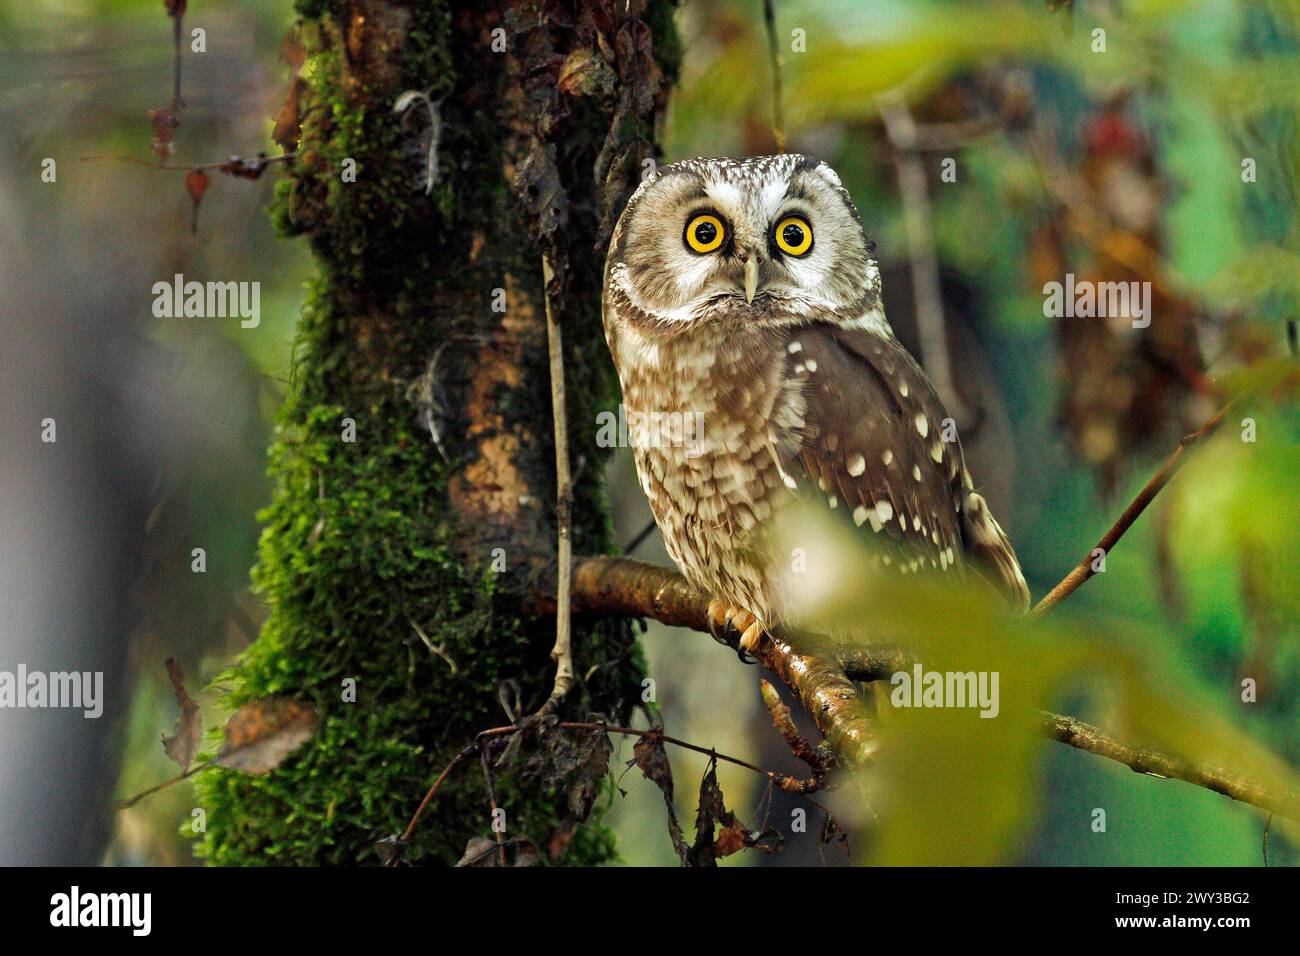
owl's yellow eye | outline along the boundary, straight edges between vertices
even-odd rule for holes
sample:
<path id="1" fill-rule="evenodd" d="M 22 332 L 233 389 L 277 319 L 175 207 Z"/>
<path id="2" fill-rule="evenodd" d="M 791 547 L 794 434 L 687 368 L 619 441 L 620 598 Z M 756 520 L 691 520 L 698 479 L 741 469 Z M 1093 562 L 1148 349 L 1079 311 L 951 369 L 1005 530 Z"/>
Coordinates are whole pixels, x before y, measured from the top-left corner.
<path id="1" fill-rule="evenodd" d="M 779 222 L 774 231 L 774 237 L 777 247 L 784 253 L 797 257 L 806 254 L 811 248 L 813 241 L 812 229 L 805 219 L 798 216 L 789 216 Z"/>
<path id="2" fill-rule="evenodd" d="M 692 217 L 685 228 L 684 239 L 689 248 L 696 253 L 705 254 L 715 251 L 721 246 L 725 237 L 725 229 L 719 217 L 709 212 Z"/>

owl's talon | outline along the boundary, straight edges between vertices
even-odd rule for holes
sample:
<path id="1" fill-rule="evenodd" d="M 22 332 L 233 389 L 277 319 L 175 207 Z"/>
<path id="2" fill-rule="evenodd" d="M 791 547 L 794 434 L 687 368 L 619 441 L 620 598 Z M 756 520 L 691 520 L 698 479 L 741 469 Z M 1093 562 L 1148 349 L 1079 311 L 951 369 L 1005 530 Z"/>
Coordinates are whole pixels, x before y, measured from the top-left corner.
<path id="1" fill-rule="evenodd" d="M 745 629 L 737 646 L 737 652 L 743 662 L 748 663 L 757 663 L 757 652 L 758 646 L 765 632 L 761 622 L 756 619 Z"/>
<path id="2" fill-rule="evenodd" d="M 761 625 L 753 614 L 736 605 L 731 605 L 724 601 L 715 599 L 710 602 L 707 612 L 710 632 L 718 642 L 733 647 L 739 647 L 750 633 L 758 629 L 757 634 L 751 638 L 751 645 L 755 645 L 762 632 Z M 740 658 L 747 662 L 753 662 L 753 658 L 748 656 L 749 647 L 741 649 Z"/>
<path id="3" fill-rule="evenodd" d="M 707 613 L 709 631 L 716 641 L 723 644 L 729 644 L 726 638 L 726 631 L 730 623 L 731 613 L 731 607 L 721 600 L 715 599 L 709 602 Z"/>

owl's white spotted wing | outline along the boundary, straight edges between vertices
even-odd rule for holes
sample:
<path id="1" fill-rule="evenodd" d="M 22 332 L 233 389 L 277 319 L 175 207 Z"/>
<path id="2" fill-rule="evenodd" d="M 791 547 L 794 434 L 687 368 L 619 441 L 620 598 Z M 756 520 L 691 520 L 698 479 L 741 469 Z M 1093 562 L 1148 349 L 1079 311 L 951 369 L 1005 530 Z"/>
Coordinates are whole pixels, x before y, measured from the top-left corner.
<path id="1" fill-rule="evenodd" d="M 790 330 L 787 346 L 787 370 L 791 379 L 802 381 L 804 429 L 796 461 L 790 462 L 823 492 L 830 507 L 843 512 L 884 546 L 884 560 L 906 572 L 960 570 L 969 566 L 988 579 L 1020 607 L 1028 603 L 1028 591 L 1012 547 L 973 487 L 948 415 L 925 373 L 894 338 L 871 331 L 816 324 Z"/>

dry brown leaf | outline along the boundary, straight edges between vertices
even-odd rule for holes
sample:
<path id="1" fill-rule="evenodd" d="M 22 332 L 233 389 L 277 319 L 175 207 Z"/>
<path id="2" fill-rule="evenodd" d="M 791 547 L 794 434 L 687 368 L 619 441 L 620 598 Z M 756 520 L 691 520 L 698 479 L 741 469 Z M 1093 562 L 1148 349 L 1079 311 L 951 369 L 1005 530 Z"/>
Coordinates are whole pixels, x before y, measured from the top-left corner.
<path id="1" fill-rule="evenodd" d="M 667 756 L 663 738 L 659 733 L 652 736 L 639 738 L 634 747 L 634 763 L 641 770 L 645 777 L 655 783 L 661 790 L 667 810 L 669 835 L 678 854 L 685 866 L 689 861 L 690 849 L 686 843 L 676 816 L 673 797 L 673 782 L 670 762 Z"/>
<path id="2" fill-rule="evenodd" d="M 611 67 L 597 51 L 587 48 L 578 48 L 568 55 L 561 68 L 556 85 L 559 93 L 575 96 L 609 96 L 614 92 L 618 79 Z"/>
<path id="3" fill-rule="evenodd" d="M 496 843 L 492 840 L 477 836 L 469 838 L 463 857 L 457 862 L 456 867 L 494 867 L 499 865 L 499 855 Z"/>
<path id="4" fill-rule="evenodd" d="M 201 169 L 195 168 L 188 173 L 185 180 L 186 189 L 192 201 L 192 219 L 191 230 L 192 234 L 197 232 L 197 227 L 199 207 L 203 196 L 210 182 L 209 176 Z"/>
<path id="5" fill-rule="evenodd" d="M 466 850 L 456 867 L 502 867 L 500 850 L 493 840 L 482 837 L 473 837 L 468 840 Z M 530 867 L 538 865 L 540 860 L 536 847 L 528 841 L 508 841 L 506 867 Z"/>
<path id="6" fill-rule="evenodd" d="M 232 715 L 225 727 L 225 741 L 214 762 L 228 768 L 254 774 L 269 773 L 313 735 L 319 726 L 319 718 L 312 706 L 286 698 L 266 698 L 245 704 Z"/>
<path id="7" fill-rule="evenodd" d="M 746 829 L 738 822 L 734 822 L 719 832 L 714 842 L 713 849 L 715 858 L 722 858 L 738 852 L 746 847 L 748 835 Z"/>
<path id="8" fill-rule="evenodd" d="M 291 151 L 296 148 L 301 137 L 301 97 L 306 85 L 300 71 L 306 60 L 306 49 L 295 31 L 285 36 L 281 46 L 281 58 L 293 68 L 294 74 L 285 100 L 277 116 L 271 138 L 286 151 Z"/>
<path id="9" fill-rule="evenodd" d="M 296 70 L 300 69 L 306 60 L 306 49 L 300 37 L 297 28 L 285 35 L 281 42 L 280 55 L 283 60 Z"/>
<path id="10" fill-rule="evenodd" d="M 181 714 L 174 726 L 172 735 L 163 735 L 162 742 L 166 754 L 179 765 L 183 771 L 188 771 L 197 752 L 202 733 L 201 717 L 199 705 L 188 693 L 185 687 L 182 667 L 173 657 L 165 662 L 174 689 L 177 702 L 181 709 Z"/>
<path id="11" fill-rule="evenodd" d="M 301 123 L 300 102 L 305 83 L 301 77 L 294 77 L 285 100 L 277 116 L 271 136 L 274 142 L 286 151 L 292 151 L 297 147 L 301 134 Z"/>

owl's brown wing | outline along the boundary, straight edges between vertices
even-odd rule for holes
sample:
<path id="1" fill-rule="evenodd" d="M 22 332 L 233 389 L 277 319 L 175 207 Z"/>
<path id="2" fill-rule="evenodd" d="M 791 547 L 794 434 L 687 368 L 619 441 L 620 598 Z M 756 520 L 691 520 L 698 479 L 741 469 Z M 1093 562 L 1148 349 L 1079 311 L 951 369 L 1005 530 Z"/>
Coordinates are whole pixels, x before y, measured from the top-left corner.
<path id="1" fill-rule="evenodd" d="M 817 323 L 791 330 L 787 342 L 788 380 L 802 381 L 804 434 L 793 465 L 821 489 L 833 509 L 843 509 L 858 527 L 872 530 L 884 546 L 889 562 L 905 571 L 961 569 L 968 566 L 993 583 L 1018 606 L 1027 606 L 1029 594 L 1013 549 L 970 480 L 953 424 L 928 378 L 907 351 L 892 336 Z"/>

